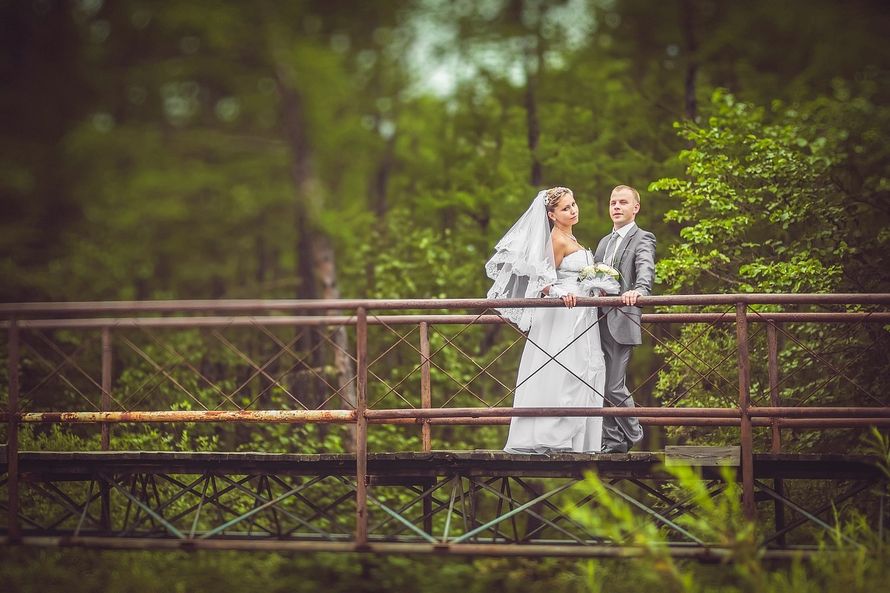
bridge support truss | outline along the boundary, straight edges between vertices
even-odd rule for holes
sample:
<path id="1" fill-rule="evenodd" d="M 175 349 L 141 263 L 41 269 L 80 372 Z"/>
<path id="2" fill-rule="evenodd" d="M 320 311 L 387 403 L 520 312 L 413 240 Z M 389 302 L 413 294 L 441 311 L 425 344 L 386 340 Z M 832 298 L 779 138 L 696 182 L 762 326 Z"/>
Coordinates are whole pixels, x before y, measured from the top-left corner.
<path id="1" fill-rule="evenodd" d="M 665 531 L 671 555 L 707 560 L 718 559 L 729 552 L 685 528 L 679 517 L 696 512 L 694 502 L 677 496 L 670 477 L 661 470 L 664 454 L 632 453 L 621 455 L 556 454 L 546 458 L 487 451 L 369 454 L 367 480 L 368 520 L 365 543 L 357 538 L 355 455 L 291 455 L 287 454 L 99 452 L 89 453 L 19 453 L 21 507 L 18 515 L 24 544 L 138 549 L 216 549 L 306 551 L 351 551 L 485 555 L 630 556 L 641 552 L 623 542 L 611 541 L 574 517 L 571 509 L 598 505 L 597 497 L 584 482 L 585 472 L 595 472 L 611 492 Z M 778 558 L 814 550 L 821 536 L 834 528 L 834 510 L 854 506 L 877 523 L 886 519 L 878 485 L 885 479 L 869 458 L 837 455 L 761 455 L 755 457 L 754 474 L 756 509 L 762 517 L 764 554 Z M 701 477 L 710 495 L 716 496 L 727 487 L 716 467 L 703 467 Z M 782 525 L 770 520 L 782 509 Z M 774 485 L 781 478 L 782 492 Z"/>

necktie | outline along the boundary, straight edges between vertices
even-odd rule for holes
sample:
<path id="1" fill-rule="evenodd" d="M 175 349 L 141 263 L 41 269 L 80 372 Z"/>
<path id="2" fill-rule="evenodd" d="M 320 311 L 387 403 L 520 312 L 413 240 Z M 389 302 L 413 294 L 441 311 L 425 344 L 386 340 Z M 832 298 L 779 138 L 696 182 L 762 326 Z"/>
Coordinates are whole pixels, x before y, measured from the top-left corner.
<path id="1" fill-rule="evenodd" d="M 606 249 L 604 255 L 604 263 L 611 266 L 614 258 L 615 252 L 617 249 L 617 245 L 619 236 L 618 232 L 613 232 L 607 244 Z"/>

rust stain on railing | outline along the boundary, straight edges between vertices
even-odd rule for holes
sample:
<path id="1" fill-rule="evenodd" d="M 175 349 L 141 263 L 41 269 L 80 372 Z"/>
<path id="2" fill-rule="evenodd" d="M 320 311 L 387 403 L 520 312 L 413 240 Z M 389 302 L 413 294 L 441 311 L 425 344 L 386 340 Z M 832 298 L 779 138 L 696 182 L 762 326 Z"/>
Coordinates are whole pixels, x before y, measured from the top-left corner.
<path id="1" fill-rule="evenodd" d="M 194 423 L 199 422 L 230 423 L 348 423 L 355 422 L 356 412 L 352 410 L 255 410 L 233 411 L 202 410 L 200 411 L 140 411 L 118 412 L 38 412 L 22 413 L 18 415 L 19 421 L 25 423 L 146 423 L 177 422 Z"/>

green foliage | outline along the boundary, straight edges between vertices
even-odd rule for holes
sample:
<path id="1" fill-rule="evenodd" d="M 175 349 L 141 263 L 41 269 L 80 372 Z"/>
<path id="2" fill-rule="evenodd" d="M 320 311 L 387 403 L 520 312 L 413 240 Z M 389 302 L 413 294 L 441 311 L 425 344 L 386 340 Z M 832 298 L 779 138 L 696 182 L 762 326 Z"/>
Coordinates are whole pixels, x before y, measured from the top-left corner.
<path id="1" fill-rule="evenodd" d="M 583 483 L 583 490 L 593 492 L 597 507 L 567 508 L 572 517 L 612 542 L 619 542 L 640 550 L 652 572 L 642 571 L 641 578 L 651 586 L 658 585 L 669 591 L 691 591 L 702 590 L 693 571 L 684 570 L 682 565 L 673 559 L 668 547 L 667 528 L 640 513 L 631 505 L 613 493 L 609 486 L 593 474 L 588 474 Z M 699 540 L 730 550 L 736 578 L 755 579 L 763 569 L 757 563 L 757 550 L 754 525 L 743 518 L 740 506 L 740 486 L 736 483 L 731 469 L 723 468 L 724 490 L 715 497 L 706 486 L 706 482 L 689 466 L 668 466 L 663 469 L 675 479 L 674 497 L 694 503 L 694 512 L 683 514 L 676 519 L 676 524 Z"/>
<path id="2" fill-rule="evenodd" d="M 688 179 L 665 178 L 651 184 L 650 190 L 668 192 L 682 204 L 666 213 L 666 220 L 684 225 L 680 232 L 681 242 L 672 247 L 669 257 L 658 260 L 659 277 L 675 290 L 692 288 L 701 292 L 754 292 L 826 292 L 838 287 L 843 263 L 849 253 L 848 236 L 840 232 L 844 218 L 851 218 L 831 179 L 832 168 L 840 159 L 835 146 L 824 137 L 810 138 L 811 129 L 805 126 L 806 118 L 789 109 L 780 109 L 776 123 L 765 122 L 765 111 L 739 101 L 723 91 L 716 91 L 712 99 L 712 112 L 705 126 L 689 123 L 679 124 L 680 135 L 694 147 L 681 152 L 681 159 L 686 162 Z"/>
<path id="3" fill-rule="evenodd" d="M 878 459 L 878 465 L 885 477 L 890 478 L 890 433 L 882 432 L 876 427 L 872 427 L 869 434 L 866 438 L 866 446 Z"/>
<path id="4" fill-rule="evenodd" d="M 651 184 L 650 190 L 667 192 L 678 205 L 666 213 L 666 220 L 679 226 L 680 240 L 657 262 L 658 278 L 673 291 L 698 293 L 741 292 L 795 293 L 886 290 L 889 278 L 886 266 L 875 265 L 874 252 L 890 214 L 878 201 L 884 192 L 882 180 L 890 173 L 885 162 L 872 157 L 888 153 L 873 131 L 890 117 L 890 111 L 875 101 L 885 91 L 879 81 L 866 78 L 856 96 L 848 86 L 838 81 L 834 97 L 821 97 L 792 107 L 775 100 L 768 110 L 741 100 L 723 90 L 714 91 L 705 123 L 683 122 L 675 125 L 688 146 L 679 156 L 686 165 L 686 177 L 663 178 Z M 887 376 L 882 351 L 889 339 L 886 331 L 870 327 L 858 332 L 836 326 L 788 324 L 780 330 L 779 366 L 783 375 L 779 396 L 784 405 L 820 402 L 824 405 L 842 405 L 868 396 L 875 401 Z M 736 341 L 734 326 L 720 324 L 703 328 L 686 324 L 676 338 L 658 344 L 655 352 L 669 359 L 668 371 L 660 374 L 654 392 L 665 402 L 679 401 L 681 405 L 731 405 L 738 378 L 732 351 Z M 768 402 L 770 397 L 765 365 L 755 365 L 751 388 L 755 402 Z M 796 434 L 791 446 L 837 448 L 837 436 L 822 434 L 816 443 L 816 435 Z M 751 360 L 767 360 L 764 333 L 751 326 Z M 847 378 L 828 381 L 818 375 L 827 354 L 832 359 L 832 372 Z M 674 438 L 690 438 L 702 431 L 671 429 Z M 716 432 L 709 437 L 710 442 L 721 443 L 726 432 Z M 711 310 L 732 315 L 733 310 L 715 306 Z M 845 387 L 851 383 L 858 387 L 854 396 Z M 683 351 L 683 364 L 672 357 Z M 860 171 L 854 182 L 849 175 L 852 170 Z"/>
<path id="5" fill-rule="evenodd" d="M 632 546 L 641 554 L 642 562 L 637 561 L 625 576 L 644 590 L 674 591 L 688 593 L 709 591 L 734 592 L 756 591 L 760 592 L 817 591 L 854 588 L 857 592 L 879 589 L 889 576 L 887 542 L 869 528 L 865 516 L 854 512 L 845 522 L 836 517 L 836 528 L 824 539 L 819 553 L 809 558 L 796 558 L 790 565 L 774 566 L 763 558 L 755 524 L 745 519 L 740 508 L 741 492 L 731 469 L 723 468 L 723 490 L 714 496 L 699 474 L 689 466 L 668 466 L 662 468 L 675 479 L 673 497 L 692 502 L 691 511 L 674 519 L 677 525 L 699 539 L 724 551 L 720 565 L 716 567 L 675 559 L 670 553 L 668 532 L 617 495 L 596 474 L 588 474 L 580 488 L 593 493 L 596 506 L 566 509 L 575 519 L 610 540 Z M 590 591 L 610 591 L 610 582 L 601 574 L 606 563 L 591 561 L 587 569 L 587 584 Z M 886 438 L 876 432 L 875 437 L 886 456 Z"/>

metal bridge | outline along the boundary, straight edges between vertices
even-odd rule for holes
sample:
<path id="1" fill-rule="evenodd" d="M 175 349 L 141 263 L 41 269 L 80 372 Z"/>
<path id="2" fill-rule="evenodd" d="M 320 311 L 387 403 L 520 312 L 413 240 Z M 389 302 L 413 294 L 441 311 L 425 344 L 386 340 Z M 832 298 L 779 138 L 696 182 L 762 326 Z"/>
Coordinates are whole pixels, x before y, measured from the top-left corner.
<path id="1" fill-rule="evenodd" d="M 523 334 L 497 315 L 492 306 L 562 306 L 558 300 L 199 301 L 0 304 L 6 341 L 3 384 L 5 442 L 0 462 L 3 543 L 138 549 L 230 549 L 510 555 L 631 556 L 641 551 L 592 531 L 570 511 L 599 504 L 583 479 L 586 472 L 596 473 L 612 494 L 664 529 L 671 555 L 707 560 L 720 559 L 731 551 L 685 528 L 679 518 L 696 510 L 693 502 L 677 495 L 664 463 L 696 464 L 710 496 L 719 496 L 727 487 L 719 468 L 728 466 L 741 485 L 743 513 L 758 524 L 765 556 L 779 558 L 811 551 L 846 508 L 856 508 L 881 531 L 886 521 L 887 466 L 880 457 L 820 449 L 820 437 L 832 430 L 832 442 L 854 444 L 864 428 L 890 426 L 886 389 L 890 294 L 646 296 L 642 330 L 658 348 L 653 367 L 630 376 L 636 398 L 646 400 L 658 381 L 662 404 L 630 410 L 651 432 L 681 426 L 684 444 L 625 454 L 512 455 L 499 451 L 510 416 L 609 416 L 629 413 L 621 408 L 510 408 Z M 590 298 L 578 306 L 617 305 L 618 298 Z M 717 436 L 725 447 L 696 447 L 697 440 Z M 415 443 L 414 450 L 393 450 L 394 444 Z M 713 405 L 690 407 L 689 400 Z"/>

